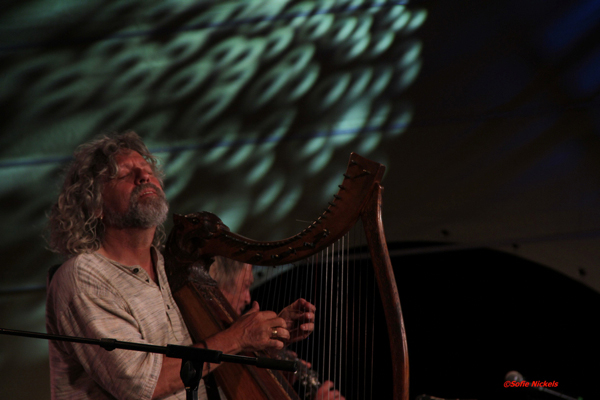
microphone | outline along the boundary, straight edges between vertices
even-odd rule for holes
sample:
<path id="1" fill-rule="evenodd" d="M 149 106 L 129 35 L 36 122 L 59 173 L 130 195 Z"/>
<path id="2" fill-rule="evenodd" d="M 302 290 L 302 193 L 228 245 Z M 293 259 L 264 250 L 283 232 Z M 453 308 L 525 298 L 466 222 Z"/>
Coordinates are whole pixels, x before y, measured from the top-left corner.
<path id="1" fill-rule="evenodd" d="M 420 394 L 422 395 L 417 396 L 415 400 L 451 400 L 449 399 L 441 398 L 424 394 Z M 460 399 L 455 399 L 458 400 L 462 400 Z"/>
<path id="2" fill-rule="evenodd" d="M 517 371 L 510 371 L 506 374 L 505 379 L 507 381 L 513 381 L 520 382 L 524 380 L 523 376 Z"/>
<path id="3" fill-rule="evenodd" d="M 219 362 L 223 361 L 228 362 L 235 362 L 241 364 L 254 365 L 260 368 L 265 368 L 285 371 L 296 372 L 300 363 L 299 361 L 293 360 L 294 361 L 273 359 L 264 357 L 254 357 L 239 355 L 221 354 L 220 357 Z"/>
<path id="4" fill-rule="evenodd" d="M 540 391 L 567 400 L 581 400 L 581 398 L 577 399 L 573 397 L 566 395 L 543 386 L 539 386 L 539 380 L 537 386 L 535 380 L 532 385 L 532 383 L 525 380 L 522 374 L 517 371 L 509 371 L 505 376 L 505 381 L 510 382 L 523 382 L 524 384 L 518 386 L 523 386 L 531 389 Z M 559 382 L 552 382 L 557 386 Z"/>
<path id="5" fill-rule="evenodd" d="M 293 360 L 280 360 L 262 357 L 257 357 L 256 367 L 273 369 L 285 371 L 296 372 L 298 368 L 300 362 Z"/>

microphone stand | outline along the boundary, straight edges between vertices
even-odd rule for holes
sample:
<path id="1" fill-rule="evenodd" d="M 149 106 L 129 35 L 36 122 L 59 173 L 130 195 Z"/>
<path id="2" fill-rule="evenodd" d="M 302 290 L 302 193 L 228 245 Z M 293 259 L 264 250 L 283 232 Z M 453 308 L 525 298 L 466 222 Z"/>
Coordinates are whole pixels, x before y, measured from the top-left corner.
<path id="1" fill-rule="evenodd" d="M 162 354 L 171 358 L 178 358 L 182 360 L 180 375 L 186 391 L 186 400 L 197 400 L 199 383 L 202 376 L 203 364 L 206 362 L 218 364 L 224 362 L 252 365 L 263 368 L 295 372 L 298 366 L 298 361 L 276 360 L 268 358 L 244 356 L 225 354 L 221 351 L 187 346 L 173 345 L 162 346 L 120 341 L 110 338 L 94 339 L 14 330 L 0 328 L 0 334 L 60 341 L 97 345 L 108 351 L 116 349 L 122 349 Z"/>

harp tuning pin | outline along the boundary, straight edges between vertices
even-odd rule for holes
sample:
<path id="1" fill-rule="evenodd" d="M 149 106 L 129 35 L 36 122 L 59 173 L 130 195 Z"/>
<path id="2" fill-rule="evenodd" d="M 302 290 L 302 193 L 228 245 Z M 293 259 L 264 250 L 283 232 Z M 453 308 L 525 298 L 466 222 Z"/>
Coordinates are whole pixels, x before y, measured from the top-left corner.
<path id="1" fill-rule="evenodd" d="M 351 163 L 351 164 L 359 167 L 360 168 L 364 168 L 363 166 L 356 161 L 352 160 Z"/>

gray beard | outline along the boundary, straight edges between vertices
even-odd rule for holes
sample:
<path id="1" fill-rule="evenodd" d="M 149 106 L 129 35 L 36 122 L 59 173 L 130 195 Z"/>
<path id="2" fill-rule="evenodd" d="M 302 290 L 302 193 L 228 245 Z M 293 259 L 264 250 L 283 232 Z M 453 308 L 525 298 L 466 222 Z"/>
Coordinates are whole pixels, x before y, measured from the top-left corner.
<path id="1" fill-rule="evenodd" d="M 137 187 L 131 194 L 130 203 L 127 212 L 121 215 L 109 209 L 104 209 L 104 223 L 117 229 L 132 228 L 137 228 L 146 229 L 162 225 L 166 220 L 168 212 L 168 204 L 163 192 L 153 184 L 148 183 Z M 139 194 L 148 187 L 154 188 L 159 196 L 148 199 L 143 203 L 138 202 Z"/>

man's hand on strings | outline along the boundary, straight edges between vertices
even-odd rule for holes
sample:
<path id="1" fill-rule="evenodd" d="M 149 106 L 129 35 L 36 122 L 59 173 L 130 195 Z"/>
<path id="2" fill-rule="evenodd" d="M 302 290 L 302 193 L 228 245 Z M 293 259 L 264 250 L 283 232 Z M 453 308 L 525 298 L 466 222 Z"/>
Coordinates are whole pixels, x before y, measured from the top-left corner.
<path id="1" fill-rule="evenodd" d="M 287 342 L 290 343 L 296 342 L 306 338 L 311 334 L 314 329 L 314 323 L 316 307 L 312 304 L 304 299 L 301 298 L 283 309 L 278 316 L 286 321 L 285 326 L 289 332 L 290 336 Z"/>
<path id="2" fill-rule="evenodd" d="M 325 381 L 319 388 L 313 400 L 345 400 L 345 397 L 341 395 L 339 391 L 334 388 L 334 383 L 331 381 Z"/>
<path id="3" fill-rule="evenodd" d="M 287 323 L 285 319 L 278 317 L 273 311 L 260 311 L 258 302 L 254 301 L 251 309 L 239 318 L 229 329 L 237 339 L 242 350 L 249 351 L 257 351 L 271 349 L 282 349 L 285 342 L 289 341 L 290 337 L 290 333 L 286 327 Z"/>

